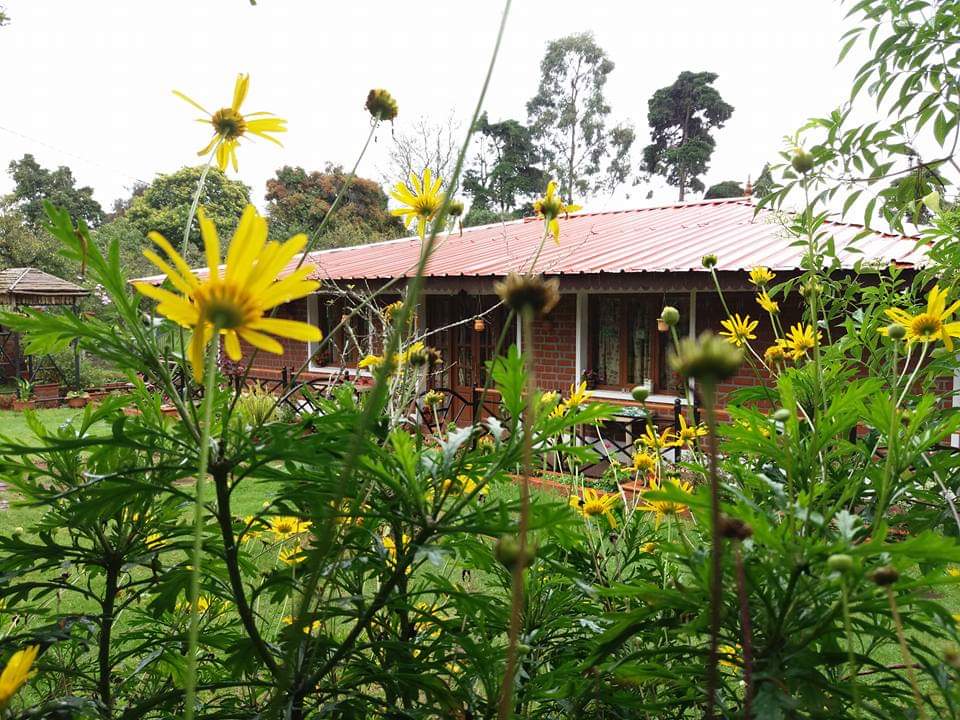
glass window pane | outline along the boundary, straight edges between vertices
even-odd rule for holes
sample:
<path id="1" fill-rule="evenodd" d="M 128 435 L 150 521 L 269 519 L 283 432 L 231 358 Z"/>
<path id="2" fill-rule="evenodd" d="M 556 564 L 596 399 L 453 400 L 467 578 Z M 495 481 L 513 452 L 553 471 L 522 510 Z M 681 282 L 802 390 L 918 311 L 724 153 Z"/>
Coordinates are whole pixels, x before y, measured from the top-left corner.
<path id="1" fill-rule="evenodd" d="M 629 323 L 628 330 L 629 335 L 625 339 L 627 347 L 627 368 L 628 376 L 626 382 L 632 385 L 644 384 L 651 381 L 651 321 L 649 311 L 650 305 L 643 296 L 630 298 L 628 312 Z"/>
<path id="2" fill-rule="evenodd" d="M 597 361 L 596 369 L 598 382 L 603 385 L 617 385 L 621 384 L 620 371 L 620 354 L 622 302 L 621 298 L 615 297 L 598 297 L 599 307 L 596 316 L 597 321 L 596 346 L 595 356 Z"/>

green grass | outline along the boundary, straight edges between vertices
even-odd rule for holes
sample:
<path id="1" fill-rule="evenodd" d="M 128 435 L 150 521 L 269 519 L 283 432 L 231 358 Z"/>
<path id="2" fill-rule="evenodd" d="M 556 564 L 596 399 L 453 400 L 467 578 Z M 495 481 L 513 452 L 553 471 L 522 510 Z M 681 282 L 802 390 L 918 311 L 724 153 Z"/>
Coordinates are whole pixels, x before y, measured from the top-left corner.
<path id="1" fill-rule="evenodd" d="M 26 417 L 24 413 L 5 410 L 0 412 L 0 435 L 16 440 L 23 441 L 31 439 L 33 434 L 26 422 Z M 34 412 L 45 426 L 52 429 L 83 413 L 83 409 L 63 408 L 41 409 Z"/>

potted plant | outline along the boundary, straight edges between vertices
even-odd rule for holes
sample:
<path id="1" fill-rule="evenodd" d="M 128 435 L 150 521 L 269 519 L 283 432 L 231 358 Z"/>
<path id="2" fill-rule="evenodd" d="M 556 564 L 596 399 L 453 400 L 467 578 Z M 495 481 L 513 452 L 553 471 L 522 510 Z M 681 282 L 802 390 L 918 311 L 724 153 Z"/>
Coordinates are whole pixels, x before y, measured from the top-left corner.
<path id="1" fill-rule="evenodd" d="M 73 390 L 66 393 L 66 403 L 68 407 L 77 409 L 82 408 L 89 402 L 90 394 L 81 390 Z"/>
<path id="2" fill-rule="evenodd" d="M 33 409 L 35 406 L 35 401 L 33 400 L 34 384 L 30 381 L 22 378 L 18 380 L 17 395 L 13 402 L 13 409 L 17 411 L 22 411 L 28 409 Z"/>
<path id="3" fill-rule="evenodd" d="M 12 404 L 16 396 L 15 393 L 0 393 L 0 410 L 8 410 L 12 408 Z"/>

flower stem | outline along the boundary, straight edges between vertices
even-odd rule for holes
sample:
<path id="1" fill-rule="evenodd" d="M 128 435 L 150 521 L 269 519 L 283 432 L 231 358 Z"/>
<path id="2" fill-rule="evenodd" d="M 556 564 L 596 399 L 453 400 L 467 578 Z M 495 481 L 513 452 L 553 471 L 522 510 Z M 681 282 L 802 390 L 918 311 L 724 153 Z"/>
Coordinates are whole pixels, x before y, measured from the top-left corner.
<path id="1" fill-rule="evenodd" d="M 197 475 L 195 481 L 194 543 L 192 548 L 190 594 L 190 622 L 188 638 L 187 667 L 185 694 L 184 720 L 190 720 L 194 717 L 197 679 L 197 663 L 199 624 L 199 605 L 204 515 L 203 492 L 209 462 L 212 413 L 215 390 L 215 384 L 219 339 L 219 328 L 215 327 L 211 341 L 207 348 L 207 357 Z M 197 328 L 194 332 L 202 332 L 202 328 Z"/>
<path id="2" fill-rule="evenodd" d="M 921 694 L 914 669 L 914 664 L 907 645 L 902 622 L 892 587 L 888 585 L 885 588 L 894 623 L 903 661 L 909 682 L 911 686 L 917 708 L 918 716 L 921 720 L 926 720 L 926 714 L 923 706 Z"/>
<path id="3" fill-rule="evenodd" d="M 700 383 L 710 441 L 709 450 L 709 465 L 711 512 L 711 555 L 712 565 L 710 577 L 710 648 L 707 672 L 707 706 L 705 716 L 708 720 L 714 720 L 718 680 L 719 644 L 719 635 L 721 615 L 722 554 L 722 542 L 720 522 L 719 480 L 717 466 L 716 399 L 716 384 L 701 381 Z"/>

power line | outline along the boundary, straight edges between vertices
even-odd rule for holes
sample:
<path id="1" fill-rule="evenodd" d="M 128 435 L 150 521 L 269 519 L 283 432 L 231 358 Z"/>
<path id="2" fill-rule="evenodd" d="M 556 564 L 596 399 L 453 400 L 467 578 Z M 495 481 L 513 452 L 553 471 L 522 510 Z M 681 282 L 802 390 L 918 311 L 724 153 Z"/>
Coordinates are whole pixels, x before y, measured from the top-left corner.
<path id="1" fill-rule="evenodd" d="M 149 184 L 149 182 L 125 172 L 119 170 L 105 165 L 99 162 L 65 150 L 39 139 L 30 136 L 15 130 L 0 125 L 0 130 L 10 134 L 47 148 L 62 155 L 68 156 L 112 173 L 117 174 L 143 184 Z"/>

